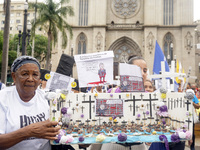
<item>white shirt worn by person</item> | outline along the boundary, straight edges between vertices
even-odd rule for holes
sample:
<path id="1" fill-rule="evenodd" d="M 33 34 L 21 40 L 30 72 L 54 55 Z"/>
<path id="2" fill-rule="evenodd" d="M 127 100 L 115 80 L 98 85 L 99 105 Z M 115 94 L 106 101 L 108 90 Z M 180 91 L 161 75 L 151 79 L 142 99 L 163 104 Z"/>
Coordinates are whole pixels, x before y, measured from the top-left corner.
<path id="1" fill-rule="evenodd" d="M 38 122 L 47 120 L 49 117 L 49 106 L 46 99 L 44 98 L 44 94 L 41 90 L 37 89 L 35 95 L 29 102 L 25 102 L 21 100 L 15 86 L 12 86 L 0 91 L 0 134 L 4 134 L 12 132 L 29 125 L 30 124 Z M 32 137 L 22 141 L 8 149 L 9 150 L 47 150 L 51 149 L 50 147 L 49 140 L 36 138 Z"/>

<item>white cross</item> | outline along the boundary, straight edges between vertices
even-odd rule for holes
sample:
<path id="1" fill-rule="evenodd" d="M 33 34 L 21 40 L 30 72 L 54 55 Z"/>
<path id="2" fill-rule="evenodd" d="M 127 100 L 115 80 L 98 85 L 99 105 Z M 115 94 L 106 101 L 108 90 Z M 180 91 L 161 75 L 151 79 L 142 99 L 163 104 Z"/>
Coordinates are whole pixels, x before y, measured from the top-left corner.
<path id="1" fill-rule="evenodd" d="M 186 74 L 184 73 L 175 73 L 174 71 L 170 72 L 166 72 L 165 69 L 165 63 L 163 60 L 161 63 L 161 74 L 157 75 L 153 75 L 147 76 L 151 79 L 160 78 L 162 79 L 162 88 L 163 86 L 166 90 L 167 89 L 166 82 L 166 78 L 170 78 L 174 79 L 174 77 L 186 77 Z M 172 70 L 174 70 L 175 66 L 174 68 L 175 64 L 175 63 L 176 62 L 172 61 L 172 67 L 173 65 Z"/>

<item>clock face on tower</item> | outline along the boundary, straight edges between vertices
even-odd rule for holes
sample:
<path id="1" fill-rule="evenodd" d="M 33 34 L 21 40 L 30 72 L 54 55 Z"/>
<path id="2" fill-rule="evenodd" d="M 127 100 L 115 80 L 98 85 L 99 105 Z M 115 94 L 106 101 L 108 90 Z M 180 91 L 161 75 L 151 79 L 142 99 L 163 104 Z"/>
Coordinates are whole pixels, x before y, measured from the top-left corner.
<path id="1" fill-rule="evenodd" d="M 111 8 L 112 8 L 113 13 L 117 16 L 121 18 L 130 18 L 137 14 L 139 10 L 140 6 L 140 0 L 112 0 Z"/>

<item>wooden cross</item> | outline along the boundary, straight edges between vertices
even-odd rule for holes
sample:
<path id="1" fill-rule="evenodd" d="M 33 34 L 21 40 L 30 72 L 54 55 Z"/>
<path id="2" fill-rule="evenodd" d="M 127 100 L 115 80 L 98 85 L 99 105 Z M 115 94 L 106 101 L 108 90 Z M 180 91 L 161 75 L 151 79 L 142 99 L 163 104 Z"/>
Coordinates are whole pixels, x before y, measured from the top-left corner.
<path id="1" fill-rule="evenodd" d="M 174 108 L 176 108 L 176 100 L 174 98 Z"/>
<path id="2" fill-rule="evenodd" d="M 173 107 L 173 99 L 171 97 L 171 111 Z"/>
<path id="3" fill-rule="evenodd" d="M 146 106 L 147 104 L 147 110 L 149 105 L 147 102 Z"/>
<path id="4" fill-rule="evenodd" d="M 182 96 L 179 101 L 180 101 L 180 108 L 182 108 Z"/>
<path id="5" fill-rule="evenodd" d="M 99 121 L 99 125 L 101 125 L 101 122 L 102 118 L 100 116 L 98 120 Z"/>
<path id="6" fill-rule="evenodd" d="M 73 109 L 73 113 L 74 115 L 75 108 L 73 106 L 72 111 Z"/>
<path id="7" fill-rule="evenodd" d="M 83 94 L 83 98 L 85 102 L 85 100 L 86 94 Z"/>
<path id="8" fill-rule="evenodd" d="M 72 103 L 72 101 L 68 100 L 67 103 L 69 103 L 69 107 L 70 107 L 70 103 Z"/>
<path id="9" fill-rule="evenodd" d="M 143 111 L 144 118 L 141 119 L 143 120 L 147 120 L 147 118 L 145 118 L 146 113 L 144 112 Z"/>
<path id="10" fill-rule="evenodd" d="M 76 101 L 78 101 L 78 94 L 76 94 Z"/>
<path id="11" fill-rule="evenodd" d="M 103 124 L 105 125 L 106 123 L 104 120 Z"/>
<path id="12" fill-rule="evenodd" d="M 177 109 L 179 105 L 178 106 L 179 99 L 177 97 L 176 103 L 177 101 Z"/>
<path id="13" fill-rule="evenodd" d="M 157 94 L 155 93 L 153 94 L 154 98 L 155 100 L 156 98 Z"/>
<path id="14" fill-rule="evenodd" d="M 82 109 L 82 113 L 83 113 L 83 109 L 86 108 L 82 106 L 81 109 Z"/>
<path id="15" fill-rule="evenodd" d="M 152 117 L 152 101 L 157 101 L 159 99 L 151 99 L 151 94 L 149 94 L 149 99 L 145 99 L 142 101 L 149 101 L 150 109 L 150 117 L 147 118 L 151 119 L 155 119 Z"/>
<path id="16" fill-rule="evenodd" d="M 155 109 L 156 103 L 151 104 L 153 105 L 155 111 Z"/>
<path id="17" fill-rule="evenodd" d="M 143 100 L 143 96 L 144 96 L 141 92 L 140 98 L 141 96 L 141 102 Z"/>
<path id="18" fill-rule="evenodd" d="M 170 106 L 170 99 L 168 97 L 168 110 Z"/>
<path id="19" fill-rule="evenodd" d="M 137 112 L 139 107 L 140 108 L 137 104 L 136 106 L 136 110 Z"/>
<path id="20" fill-rule="evenodd" d="M 89 119 L 91 119 L 91 104 L 95 102 L 91 100 L 91 94 L 89 97 L 89 101 L 82 101 L 82 103 L 89 103 Z"/>
<path id="21" fill-rule="evenodd" d="M 93 112 L 95 112 L 95 105 L 93 105 L 93 106 L 92 109 L 93 107 Z"/>
<path id="22" fill-rule="evenodd" d="M 87 119 L 85 122 L 86 122 L 88 126 L 89 123 L 91 121 Z"/>
<path id="23" fill-rule="evenodd" d="M 158 115 L 156 113 L 156 120 L 155 120 L 157 123 L 158 125 L 159 118 L 158 120 Z"/>
<path id="24" fill-rule="evenodd" d="M 191 104 L 190 100 L 186 99 L 188 100 L 184 103 L 187 104 L 187 111 L 189 111 L 189 105 Z"/>
<path id="25" fill-rule="evenodd" d="M 130 111 L 132 111 L 132 107 L 133 107 L 130 103 L 129 108 L 130 106 Z"/>
<path id="26" fill-rule="evenodd" d="M 184 73 L 178 73 L 170 72 L 166 72 L 165 67 L 165 63 L 163 60 L 161 63 L 161 74 L 157 75 L 152 75 L 148 77 L 151 79 L 160 79 L 161 77 L 162 81 L 162 88 L 163 86 L 166 90 L 167 89 L 166 82 L 166 78 L 172 78 L 173 79 L 175 77 L 184 77 L 187 75 Z"/>
<path id="27" fill-rule="evenodd" d="M 133 116 L 135 116 L 135 101 L 141 101 L 141 99 L 135 99 L 135 96 L 133 96 L 133 99 L 129 99 L 125 100 L 125 102 L 129 102 L 129 101 L 133 102 Z"/>
<path id="28" fill-rule="evenodd" d="M 63 103 L 66 101 L 61 98 L 60 101 L 60 106 L 63 107 Z"/>

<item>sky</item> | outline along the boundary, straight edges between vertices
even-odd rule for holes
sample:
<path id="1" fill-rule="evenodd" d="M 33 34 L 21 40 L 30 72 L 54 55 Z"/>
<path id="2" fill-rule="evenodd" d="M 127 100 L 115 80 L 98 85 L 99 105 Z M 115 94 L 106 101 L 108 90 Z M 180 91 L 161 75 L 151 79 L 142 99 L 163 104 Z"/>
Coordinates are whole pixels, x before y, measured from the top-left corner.
<path id="1" fill-rule="evenodd" d="M 200 20 L 200 0 L 193 0 L 194 2 L 194 21 L 199 20 Z M 39 0 L 37 1 L 43 2 L 46 0 Z M 21 0 L 10 0 L 13 1 L 23 1 Z M 0 0 L 0 3 L 4 2 L 2 1 L 4 0 Z M 28 0 L 31 1 L 36 1 L 34 0 Z M 55 1 L 56 1 L 57 0 L 55 0 Z"/>

